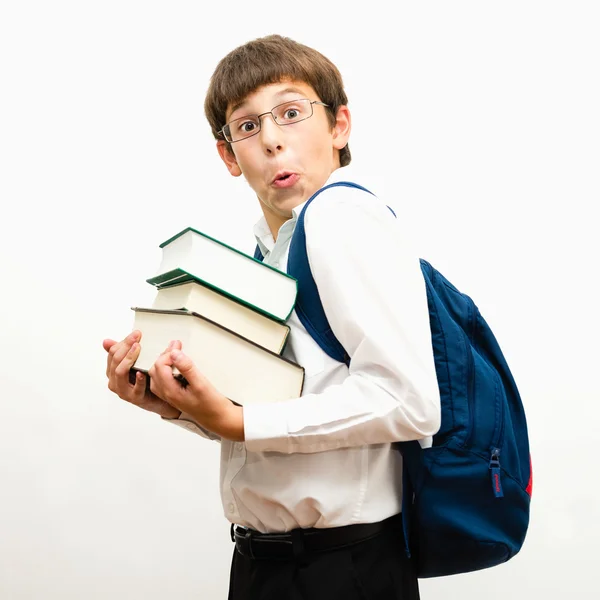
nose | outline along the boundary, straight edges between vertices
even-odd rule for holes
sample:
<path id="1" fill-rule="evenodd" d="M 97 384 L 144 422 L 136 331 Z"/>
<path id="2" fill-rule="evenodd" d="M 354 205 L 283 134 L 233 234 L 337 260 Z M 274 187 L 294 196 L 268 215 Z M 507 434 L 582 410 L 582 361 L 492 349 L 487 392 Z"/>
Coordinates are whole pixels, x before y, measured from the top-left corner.
<path id="1" fill-rule="evenodd" d="M 276 124 L 272 115 L 269 113 L 266 115 L 262 116 L 261 129 L 259 133 L 263 147 L 266 153 L 270 155 L 283 150 L 283 128 Z"/>

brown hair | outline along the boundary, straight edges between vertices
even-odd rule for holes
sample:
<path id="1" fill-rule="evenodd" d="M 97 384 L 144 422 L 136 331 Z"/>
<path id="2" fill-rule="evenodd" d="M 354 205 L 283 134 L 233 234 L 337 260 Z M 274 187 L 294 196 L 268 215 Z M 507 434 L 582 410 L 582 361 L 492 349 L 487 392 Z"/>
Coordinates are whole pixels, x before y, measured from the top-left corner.
<path id="1" fill-rule="evenodd" d="M 335 117 L 340 106 L 348 103 L 340 72 L 332 62 L 316 50 L 281 35 L 269 35 L 249 42 L 233 50 L 219 62 L 211 78 L 204 105 L 204 109 L 215 139 L 224 139 L 219 132 L 226 123 L 226 113 L 228 106 L 239 102 L 261 86 L 288 80 L 296 80 L 309 84 L 317 93 L 321 101 L 329 105 L 327 112 L 331 127 L 335 125 Z M 346 145 L 340 152 L 340 166 L 347 166 L 351 162 L 350 146 Z M 228 144 L 229 152 L 232 147 Z"/>

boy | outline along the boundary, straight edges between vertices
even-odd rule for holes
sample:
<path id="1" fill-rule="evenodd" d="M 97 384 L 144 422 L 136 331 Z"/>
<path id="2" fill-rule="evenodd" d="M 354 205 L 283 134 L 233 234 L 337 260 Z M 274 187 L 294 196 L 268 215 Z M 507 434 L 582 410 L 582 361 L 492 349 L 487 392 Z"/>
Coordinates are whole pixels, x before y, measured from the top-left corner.
<path id="1" fill-rule="evenodd" d="M 121 343 L 107 339 L 109 388 L 122 398 L 221 443 L 221 490 L 223 505 L 235 543 L 229 599 L 284 599 L 419 598 L 418 586 L 412 562 L 405 556 L 399 516 L 401 509 L 401 454 L 391 446 L 396 441 L 419 439 L 423 445 L 429 444 L 440 423 L 439 393 L 434 363 L 425 286 L 417 256 L 407 248 L 399 224 L 383 202 L 362 190 L 336 186 L 323 192 L 310 206 L 305 218 L 307 254 L 330 327 L 352 360 L 348 367 L 325 354 L 304 328 L 295 311 L 288 321 L 292 332 L 284 354 L 304 366 L 306 377 L 302 397 L 264 406 L 235 406 L 219 393 L 185 355 L 180 343 L 174 340 L 151 369 L 149 390 L 141 373 L 131 385 L 127 375 L 139 352 L 140 332 L 133 332 Z M 276 35 L 251 41 L 228 54 L 215 69 L 204 105 L 220 156 L 232 176 L 243 175 L 258 198 L 264 216 L 254 228 L 257 241 L 266 263 L 285 270 L 290 239 L 302 206 L 318 190 L 332 181 L 351 180 L 349 142 L 351 119 L 340 73 L 330 61 L 313 49 Z M 183 389 L 172 376 L 174 364 L 190 383 Z M 392 126 L 395 115 L 382 112 L 377 127 Z"/>

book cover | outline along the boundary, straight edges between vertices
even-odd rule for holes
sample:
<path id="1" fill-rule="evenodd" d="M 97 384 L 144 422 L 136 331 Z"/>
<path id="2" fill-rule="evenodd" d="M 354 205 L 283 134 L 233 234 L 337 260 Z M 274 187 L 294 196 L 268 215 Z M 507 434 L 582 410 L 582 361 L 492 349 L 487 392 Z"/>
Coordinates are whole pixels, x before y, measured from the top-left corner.
<path id="1" fill-rule="evenodd" d="M 269 317 L 283 322 L 288 319 L 294 307 L 297 295 L 297 282 L 295 278 L 195 229 L 188 227 L 159 245 L 163 252 L 162 260 L 157 273 L 145 281 L 159 288 L 194 280 L 248 307 Z"/>
<path id="2" fill-rule="evenodd" d="M 266 403 L 300 397 L 304 381 L 304 368 L 286 358 L 263 347 L 203 316 L 189 311 L 151 309 L 153 308 L 132 307 L 135 312 L 134 327 L 143 333 L 140 342 L 141 352 L 133 368 L 146 372 L 171 341 L 177 339 L 182 342 L 183 350 L 218 390 L 234 402 L 242 406 L 254 403 Z"/>

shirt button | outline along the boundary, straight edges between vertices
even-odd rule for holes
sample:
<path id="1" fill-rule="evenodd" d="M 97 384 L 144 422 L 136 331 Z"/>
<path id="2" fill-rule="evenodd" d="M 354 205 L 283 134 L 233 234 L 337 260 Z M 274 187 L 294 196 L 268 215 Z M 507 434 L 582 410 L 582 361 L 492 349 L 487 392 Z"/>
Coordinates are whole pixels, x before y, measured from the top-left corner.
<path id="1" fill-rule="evenodd" d="M 233 503 L 229 503 L 228 508 L 229 513 L 233 514 L 235 511 L 235 507 Z"/>
<path id="2" fill-rule="evenodd" d="M 244 444 L 240 442 L 239 442 L 235 444 L 235 448 L 236 450 L 241 452 L 244 448 Z"/>

